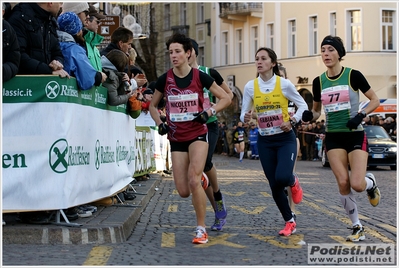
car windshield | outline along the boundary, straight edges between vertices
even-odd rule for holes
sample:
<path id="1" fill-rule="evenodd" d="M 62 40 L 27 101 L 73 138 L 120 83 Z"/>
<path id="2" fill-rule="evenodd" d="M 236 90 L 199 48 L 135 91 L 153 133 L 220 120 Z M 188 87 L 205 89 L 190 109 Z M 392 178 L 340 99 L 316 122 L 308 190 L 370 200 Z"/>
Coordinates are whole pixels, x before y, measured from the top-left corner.
<path id="1" fill-rule="evenodd" d="M 365 126 L 366 135 L 368 139 L 390 139 L 390 137 L 387 133 L 384 128 L 377 126 L 367 126 L 366 128 Z"/>

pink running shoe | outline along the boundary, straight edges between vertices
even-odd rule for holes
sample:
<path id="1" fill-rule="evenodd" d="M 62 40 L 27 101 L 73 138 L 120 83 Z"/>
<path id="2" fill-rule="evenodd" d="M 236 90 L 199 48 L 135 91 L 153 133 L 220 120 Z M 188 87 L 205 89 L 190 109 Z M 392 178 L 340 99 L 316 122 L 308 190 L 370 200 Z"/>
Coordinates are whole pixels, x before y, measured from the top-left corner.
<path id="1" fill-rule="evenodd" d="M 293 186 L 291 186 L 292 197 L 293 201 L 295 204 L 299 204 L 302 200 L 303 196 L 303 191 L 299 183 L 299 180 L 296 174 L 294 172 L 295 182 Z"/>
<path id="2" fill-rule="evenodd" d="M 286 222 L 285 228 L 280 231 L 279 230 L 279 235 L 285 236 L 289 236 L 294 233 L 296 232 L 296 223 L 294 222 Z"/>

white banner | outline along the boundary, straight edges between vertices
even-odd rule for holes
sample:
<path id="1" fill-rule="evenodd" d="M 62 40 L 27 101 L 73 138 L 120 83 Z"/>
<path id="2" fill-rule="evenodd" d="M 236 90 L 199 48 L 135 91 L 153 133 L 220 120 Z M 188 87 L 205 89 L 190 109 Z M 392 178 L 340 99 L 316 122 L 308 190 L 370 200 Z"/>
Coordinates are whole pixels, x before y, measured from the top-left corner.
<path id="1" fill-rule="evenodd" d="M 104 102 L 104 88 L 95 88 L 81 95 L 81 91 L 71 102 L 71 82 L 67 82 L 69 90 L 56 92 L 58 99 L 50 99 L 49 94 L 45 95 L 40 87 L 45 88 L 46 83 L 41 82 L 31 88 L 31 84 L 23 83 L 26 88 L 20 89 L 22 82 L 26 82 L 26 78 L 12 78 L 18 81 L 4 85 L 2 112 L 3 119 L 2 132 L 2 154 L 3 158 L 2 183 L 3 212 L 13 211 L 50 210 L 62 209 L 91 202 L 114 194 L 129 184 L 135 173 L 145 173 L 154 168 L 153 135 L 148 127 L 136 129 L 135 120 L 121 110 L 125 107 L 111 107 L 111 110 L 102 108 L 97 101 Z M 64 80 L 48 76 L 52 83 L 58 83 L 62 89 Z M 31 93 L 22 95 L 10 93 L 18 90 Z M 81 98 L 88 98 L 88 103 L 80 104 Z M 50 86 L 54 94 L 56 86 Z M 30 102 L 31 97 L 34 101 Z"/>

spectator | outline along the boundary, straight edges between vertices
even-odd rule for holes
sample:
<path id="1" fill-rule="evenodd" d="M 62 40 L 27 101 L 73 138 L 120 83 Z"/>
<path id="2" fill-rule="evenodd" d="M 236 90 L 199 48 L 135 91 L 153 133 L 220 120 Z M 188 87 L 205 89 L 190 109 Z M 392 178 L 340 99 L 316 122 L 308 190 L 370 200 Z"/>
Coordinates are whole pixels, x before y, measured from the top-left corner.
<path id="1" fill-rule="evenodd" d="M 2 3 L 2 7 L 3 21 L 2 19 L 3 27 L 3 83 L 9 80 L 15 76 L 18 72 L 20 61 L 21 56 L 18 42 L 16 34 L 13 28 L 4 18 L 6 7 L 5 3 Z"/>
<path id="2" fill-rule="evenodd" d="M 105 55 L 109 52 L 114 49 L 117 49 L 122 51 L 128 55 L 129 51 L 132 47 L 131 45 L 133 41 L 133 32 L 127 28 L 121 26 L 116 29 L 111 35 L 111 42 L 107 47 L 100 51 L 100 55 Z"/>
<path id="3" fill-rule="evenodd" d="M 87 55 L 92 66 L 98 71 L 102 71 L 101 57 L 99 49 L 97 47 L 103 41 L 104 37 L 98 34 L 97 33 L 99 25 L 101 25 L 101 20 L 107 17 L 97 12 L 96 8 L 90 4 L 89 9 L 89 18 L 87 22 L 87 27 L 83 29 L 83 36 L 86 42 Z"/>
<path id="4" fill-rule="evenodd" d="M 57 23 L 55 19 L 60 10 L 61 2 L 52 2 L 50 3 L 20 3 L 15 6 L 8 20 L 10 24 L 15 30 L 20 48 L 21 56 L 20 64 L 18 74 L 54 74 L 63 77 L 69 77 L 69 75 L 63 68 L 64 58 L 60 46 L 56 30 L 57 28 Z M 32 29 L 44 29 L 39 31 L 39 30 L 32 31 Z M 42 33 L 46 33 L 44 36 Z"/>
<path id="5" fill-rule="evenodd" d="M 315 140 L 315 136 L 313 133 L 313 125 L 310 123 L 309 122 L 307 129 L 306 128 L 305 140 L 307 144 L 307 160 L 310 161 L 314 159 L 313 155 L 314 155 Z"/>
<path id="6" fill-rule="evenodd" d="M 62 9 L 62 13 L 71 12 L 75 13 L 78 16 L 82 23 L 83 27 L 87 27 L 89 18 L 89 6 L 87 2 L 63 2 Z"/>
<path id="7" fill-rule="evenodd" d="M 393 133 L 396 128 L 396 123 L 392 117 L 387 117 L 384 121 L 383 128 L 384 126 L 384 128 L 390 136 L 393 136 Z"/>
<path id="8" fill-rule="evenodd" d="M 228 129 L 225 122 L 222 122 L 221 124 L 221 128 L 222 134 L 221 132 L 223 143 L 223 148 L 222 155 L 223 155 L 227 156 L 229 153 L 229 146 L 227 138 L 227 133 Z"/>
<path id="9" fill-rule="evenodd" d="M 59 30 L 58 32 L 60 44 L 65 60 L 65 70 L 72 76 L 76 77 L 79 88 L 86 91 L 94 86 L 99 86 L 107 77 L 105 73 L 96 71 L 92 65 L 91 65 L 84 48 L 85 41 L 83 37 L 82 24 L 78 16 L 72 12 L 67 12 L 61 14 L 58 18 Z"/>
<path id="10" fill-rule="evenodd" d="M 259 159 L 258 146 L 257 147 L 258 133 L 258 128 L 255 123 L 251 122 L 250 126 L 249 135 L 249 141 L 251 153 L 251 159 Z"/>
<path id="11" fill-rule="evenodd" d="M 123 79 L 126 74 L 123 72 L 128 63 L 129 59 L 126 53 L 118 49 L 112 49 L 106 56 L 102 56 L 101 60 L 102 62 L 103 70 L 106 74 L 107 78 L 105 82 L 103 82 L 103 86 L 108 89 L 108 104 L 114 106 L 127 103 L 129 98 L 133 95 L 134 91 L 131 90 L 129 83 L 126 83 Z"/>
<path id="12" fill-rule="evenodd" d="M 143 110 L 146 114 L 148 112 L 149 106 L 152 99 L 154 93 L 152 89 L 151 88 L 147 88 L 143 91 L 142 95 L 143 93 L 142 108 L 142 112 Z M 155 84 L 154 85 L 155 87 Z"/>
<path id="13" fill-rule="evenodd" d="M 129 62 L 128 75 L 130 78 L 130 82 L 132 86 L 133 90 L 146 85 L 147 81 L 144 74 L 143 73 L 139 68 L 135 66 L 135 62 L 137 55 L 137 54 L 134 48 L 129 49 Z"/>

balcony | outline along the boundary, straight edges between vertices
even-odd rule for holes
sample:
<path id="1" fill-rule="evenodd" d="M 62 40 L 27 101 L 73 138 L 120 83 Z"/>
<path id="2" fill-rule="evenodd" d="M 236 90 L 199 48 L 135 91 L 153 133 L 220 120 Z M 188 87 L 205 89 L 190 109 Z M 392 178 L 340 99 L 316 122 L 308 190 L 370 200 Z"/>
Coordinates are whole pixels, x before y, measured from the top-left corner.
<path id="1" fill-rule="evenodd" d="M 238 2 L 236 3 L 219 3 L 220 11 L 219 17 L 222 19 L 227 20 L 233 20 L 246 21 L 248 16 L 256 17 L 260 18 L 262 17 L 263 7 L 262 3 L 256 2 Z"/>

